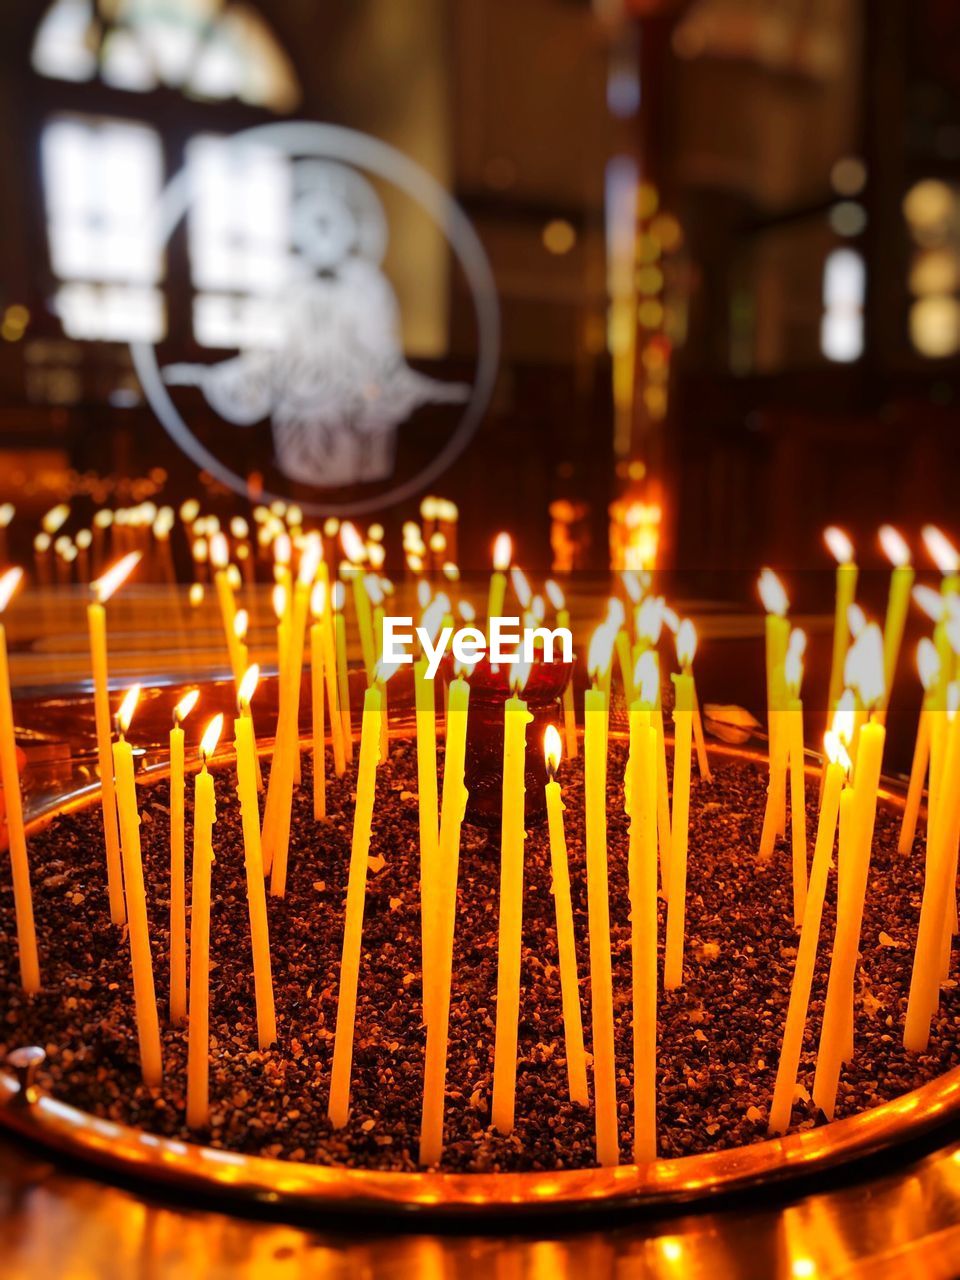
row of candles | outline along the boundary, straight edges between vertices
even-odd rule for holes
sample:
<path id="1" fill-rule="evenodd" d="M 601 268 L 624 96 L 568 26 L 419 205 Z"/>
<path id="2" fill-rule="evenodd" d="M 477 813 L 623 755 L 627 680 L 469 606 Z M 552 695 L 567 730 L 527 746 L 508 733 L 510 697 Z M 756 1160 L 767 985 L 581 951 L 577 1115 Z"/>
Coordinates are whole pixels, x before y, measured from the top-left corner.
<path id="1" fill-rule="evenodd" d="M 710 775 L 692 672 L 696 635 L 635 573 L 623 576 L 632 618 L 617 599 L 591 641 L 583 706 L 589 973 L 597 1158 L 606 1165 L 619 1161 L 606 835 L 607 746 L 612 674 L 616 660 L 629 709 L 630 751 L 623 785 L 628 816 L 634 1044 L 635 1156 L 639 1161 L 656 1155 L 657 876 L 667 907 L 663 986 L 682 985 L 691 763 L 695 751 L 704 777 Z M 884 629 L 862 616 L 850 588 L 852 556 L 831 530 L 827 541 L 840 548 L 833 660 L 840 670 L 812 862 L 808 873 L 801 689 L 804 638 L 788 624 L 786 592 L 769 570 L 759 583 L 766 609 L 770 781 L 759 857 L 767 861 L 786 826 L 786 794 L 790 794 L 794 915 L 800 942 L 770 1123 L 771 1133 L 788 1128 L 831 858 L 839 829 L 840 901 L 813 1097 L 832 1116 L 840 1068 L 853 1052 L 853 987 L 885 732 L 883 721 L 914 580 L 901 538 Z M 245 661 L 226 540 L 218 531 L 210 538 L 209 557 L 237 687 L 236 770 L 243 831 L 259 1041 L 263 1049 L 277 1040 L 264 875 L 274 895 L 285 892 L 291 806 L 301 756 L 298 711 L 309 614 L 316 815 L 324 819 L 325 702 L 335 771 L 342 774 L 353 748 L 345 654 L 342 582 L 331 588 L 319 537 L 305 536 L 295 579 L 289 545 L 277 538 L 276 561 L 280 700 L 272 767 L 261 826 L 259 761 L 251 709 L 258 672 Z M 435 698 L 422 657 L 415 665 L 426 1050 L 420 1161 L 432 1165 L 441 1155 L 460 830 L 466 803 L 464 773 L 471 673 L 458 670 L 447 686 L 442 794 L 438 795 Z M 915 587 L 915 599 L 936 618 L 935 638 L 922 646 L 925 697 L 901 844 L 911 848 L 924 780 L 929 771 L 928 866 L 905 1036 L 908 1048 L 924 1048 L 954 924 L 946 906 L 955 877 L 960 806 L 949 783 L 960 767 L 954 671 L 960 620 L 954 610 L 960 559 L 940 531 L 926 531 L 946 567 L 941 592 Z M 163 1074 L 148 928 L 132 752 L 126 739 L 137 696 L 130 690 L 117 715 L 114 741 L 107 682 L 106 605 L 138 562 L 134 551 L 95 582 L 89 621 L 111 919 L 128 927 L 144 1081 L 157 1086 Z M 196 700 L 195 692 L 178 705 L 170 738 L 171 800 L 170 1018 L 189 1021 L 187 1124 L 200 1129 L 207 1119 L 210 887 L 216 800 L 208 765 L 224 725 L 218 716 L 203 733 L 195 791 L 189 975 L 187 980 L 183 722 Z M 329 1113 L 334 1126 L 347 1122 L 367 868 L 377 767 L 388 751 L 386 694 L 391 671 L 377 660 L 377 578 L 362 571 L 367 548 L 351 525 L 341 531 L 368 682 L 363 707 Z M 502 1134 L 513 1129 L 520 991 L 526 730 L 531 718 L 522 696 L 527 671 L 517 662 L 504 708 L 499 953 L 492 1120 Z M 552 727 L 544 744 L 548 770 L 547 803 L 570 1098 L 586 1103 L 588 1090 L 559 768 L 562 736 Z M 0 762 L 6 796 L 22 980 L 28 992 L 40 983 L 4 643 L 0 643 Z M 502 534 L 495 547 L 487 616 L 502 612 L 509 582 L 533 622 L 544 615 Z M 674 769 L 669 786 L 657 648 L 664 622 L 674 632 L 680 671 L 674 677 Z M 0 610 L 5 607 L 23 575 L 15 568 L 0 581 Z M 433 627 L 443 622 L 449 600 L 420 601 Z M 570 619 L 556 584 L 546 590 L 560 626 Z M 935 717 L 934 688 L 946 689 L 951 715 Z M 561 717 L 570 754 L 578 748 L 574 721 Z"/>

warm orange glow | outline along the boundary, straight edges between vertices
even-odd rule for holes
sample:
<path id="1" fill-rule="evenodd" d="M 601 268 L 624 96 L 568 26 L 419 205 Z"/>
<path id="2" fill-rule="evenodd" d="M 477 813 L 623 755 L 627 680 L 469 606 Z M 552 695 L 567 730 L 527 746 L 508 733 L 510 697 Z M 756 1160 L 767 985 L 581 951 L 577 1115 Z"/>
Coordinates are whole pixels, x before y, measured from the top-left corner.
<path id="1" fill-rule="evenodd" d="M 547 579 L 544 585 L 544 589 L 548 600 L 555 611 L 559 611 L 565 607 L 565 596 L 559 584 L 554 579 Z"/>
<path id="2" fill-rule="evenodd" d="M 545 761 L 548 774 L 552 781 L 557 771 L 562 755 L 562 740 L 559 732 L 555 725 L 551 724 L 546 727 L 543 743 Z"/>
<path id="3" fill-rule="evenodd" d="M 307 542 L 301 555 L 298 573 L 298 581 L 302 586 L 309 587 L 316 579 L 322 557 L 321 549 L 317 541 L 311 538 Z"/>
<path id="4" fill-rule="evenodd" d="M 233 621 L 233 631 L 236 638 L 241 641 L 245 640 L 247 634 L 249 622 L 248 612 L 244 609 L 239 609 L 235 615 Z"/>
<path id="5" fill-rule="evenodd" d="M 698 639 L 694 623 L 689 619 L 684 619 L 678 628 L 675 641 L 677 658 L 681 668 L 688 668 L 692 663 L 697 649 Z"/>
<path id="6" fill-rule="evenodd" d="M 51 543 L 50 535 L 44 532 L 39 532 L 35 537 L 33 542 L 34 550 L 40 553 L 45 553 L 50 549 Z"/>
<path id="7" fill-rule="evenodd" d="M 842 565 L 852 563 L 854 555 L 854 550 L 852 542 L 847 534 L 837 526 L 828 526 L 824 531 L 823 535 L 826 546 L 837 562 Z"/>
<path id="8" fill-rule="evenodd" d="M 327 596 L 327 584 L 321 580 L 314 584 L 311 594 L 310 606 L 312 615 L 316 618 L 322 617 L 326 610 Z"/>
<path id="9" fill-rule="evenodd" d="M 226 536 L 221 532 L 217 530 L 209 540 L 209 559 L 215 569 L 222 570 L 227 567 L 229 560 L 229 550 Z"/>
<path id="10" fill-rule="evenodd" d="M 942 574 L 950 574 L 960 572 L 960 553 L 949 539 L 936 525 L 928 524 L 922 530 L 922 537 L 928 554 Z"/>
<path id="11" fill-rule="evenodd" d="M 512 587 L 522 608 L 527 609 L 530 605 L 532 593 L 527 578 L 521 569 L 515 566 L 511 570 L 510 574 Z"/>
<path id="12" fill-rule="evenodd" d="M 7 528 L 13 520 L 16 510 L 14 504 L 7 502 L 0 505 L 0 528 Z"/>
<path id="13" fill-rule="evenodd" d="M 238 687 L 237 698 L 238 705 L 242 710 L 248 708 L 252 700 L 258 684 L 260 671 L 258 664 L 252 664 L 245 672 Z"/>
<path id="14" fill-rule="evenodd" d="M 4 612 L 12 597 L 23 579 L 23 570 L 19 567 L 14 567 L 6 571 L 0 579 L 0 615 Z"/>
<path id="15" fill-rule="evenodd" d="M 928 618 L 935 622 L 939 622 L 943 617 L 946 611 L 946 605 L 943 597 L 939 591 L 921 584 L 914 587 L 912 591 L 912 598 L 914 602 Z"/>
<path id="16" fill-rule="evenodd" d="M 68 504 L 62 503 L 49 510 L 43 517 L 41 522 L 43 530 L 51 536 L 55 535 L 62 527 L 70 515 L 70 508 Z"/>
<path id="17" fill-rule="evenodd" d="M 91 585 L 96 598 L 100 604 L 106 604 L 129 576 L 140 561 L 142 555 L 138 550 L 126 555 L 99 578 L 94 581 Z"/>
<path id="18" fill-rule="evenodd" d="M 189 602 L 192 607 L 197 607 L 204 601 L 204 588 L 201 583 L 195 582 L 190 585 L 188 593 L 188 598 Z"/>
<path id="19" fill-rule="evenodd" d="M 430 536 L 428 544 L 430 551 L 437 555 L 441 554 L 446 550 L 447 542 L 445 535 L 441 532 L 437 531 Z"/>
<path id="20" fill-rule="evenodd" d="M 189 524 L 193 522 L 197 517 L 200 511 L 200 503 L 196 498 L 186 500 L 182 503 L 179 509 L 179 514 L 180 518 L 184 523 Z"/>
<path id="21" fill-rule="evenodd" d="M 352 565 L 360 564 L 366 557 L 366 548 L 362 538 L 353 524 L 345 521 L 340 527 L 340 541 L 344 553 Z"/>
<path id="22" fill-rule="evenodd" d="M 824 735 L 824 747 L 825 753 L 830 763 L 841 765 L 848 775 L 852 766 L 850 758 L 842 740 L 836 731 L 828 730 Z"/>
<path id="23" fill-rule="evenodd" d="M 938 681 L 941 667 L 940 658 L 935 645 L 931 639 L 925 637 L 918 643 L 916 659 L 919 677 L 924 690 L 929 691 Z"/>
<path id="24" fill-rule="evenodd" d="M 286 590 L 283 584 L 277 582 L 272 590 L 272 604 L 275 615 L 278 620 L 284 617 L 286 610 Z"/>
<path id="25" fill-rule="evenodd" d="M 140 696 L 141 686 L 137 684 L 130 688 L 124 697 L 116 716 L 116 722 L 118 730 L 121 736 L 125 735 L 129 727 Z"/>
<path id="26" fill-rule="evenodd" d="M 658 643 L 663 623 L 664 602 L 662 597 L 647 596 L 635 612 L 635 627 L 638 639 L 652 646 Z"/>
<path id="27" fill-rule="evenodd" d="M 203 734 L 200 745 L 200 753 L 203 763 L 214 754 L 223 728 L 224 718 L 223 713 L 218 713 L 211 721 Z"/>
<path id="28" fill-rule="evenodd" d="M 460 575 L 459 567 L 455 562 L 449 561 L 445 561 L 442 566 L 442 573 L 446 580 L 453 582 L 459 581 Z"/>
<path id="29" fill-rule="evenodd" d="M 203 537 L 199 537 L 194 540 L 191 549 L 192 557 L 195 562 L 199 564 L 203 564 L 207 562 L 209 551 L 208 544 Z"/>
<path id="30" fill-rule="evenodd" d="M 510 687 L 513 694 L 519 694 L 525 688 L 533 663 L 519 659 L 511 664 L 510 675 Z"/>
<path id="31" fill-rule="evenodd" d="M 611 664 L 615 638 L 615 632 L 608 622 L 605 622 L 595 630 L 589 645 L 587 666 L 588 674 L 595 680 L 605 673 Z"/>
<path id="32" fill-rule="evenodd" d="M 634 686 L 638 691 L 640 701 L 645 705 L 652 708 L 656 703 L 658 697 L 660 680 L 659 665 L 656 655 L 653 651 L 648 649 L 639 656 L 634 669 Z"/>
<path id="33" fill-rule="evenodd" d="M 493 545 L 493 569 L 498 572 L 505 572 L 509 568 L 513 552 L 512 540 L 509 534 L 502 531 L 496 538 Z"/>
<path id="34" fill-rule="evenodd" d="M 285 567 L 289 565 L 292 557 L 292 544 L 289 535 L 285 532 L 279 532 L 273 540 L 273 552 L 275 565 Z"/>
<path id="35" fill-rule="evenodd" d="M 758 588 L 762 604 L 766 612 L 781 617 L 786 615 L 789 605 L 789 601 L 782 583 L 775 573 L 770 568 L 763 568 L 758 583 Z"/>
<path id="36" fill-rule="evenodd" d="M 901 534 L 895 527 L 889 524 L 885 524 L 880 527 L 878 535 L 882 550 L 893 566 L 898 567 L 909 565 L 911 557 L 910 548 Z"/>
<path id="37" fill-rule="evenodd" d="M 180 725 L 190 714 L 196 705 L 199 699 L 200 693 L 199 689 L 193 689 L 186 693 L 175 706 L 173 714 L 174 721 L 176 725 Z"/>

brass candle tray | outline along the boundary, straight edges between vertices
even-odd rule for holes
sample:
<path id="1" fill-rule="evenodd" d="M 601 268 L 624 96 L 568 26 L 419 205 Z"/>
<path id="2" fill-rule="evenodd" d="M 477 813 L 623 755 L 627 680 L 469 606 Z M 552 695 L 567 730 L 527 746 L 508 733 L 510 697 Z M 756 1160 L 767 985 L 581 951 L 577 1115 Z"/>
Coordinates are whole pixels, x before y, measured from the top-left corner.
<path id="1" fill-rule="evenodd" d="M 235 1153 L 162 1137 L 85 1113 L 40 1090 L 34 1080 L 37 1054 L 22 1052 L 0 1068 L 0 1126 L 63 1156 L 96 1167 L 109 1177 L 156 1184 L 183 1196 L 204 1196 L 237 1208 L 270 1207 L 286 1213 L 358 1213 L 497 1218 L 534 1213 L 666 1208 L 819 1177 L 826 1172 L 913 1143 L 960 1118 L 960 1066 L 908 1093 L 861 1113 L 815 1129 L 726 1150 L 619 1167 L 520 1173 L 381 1172 L 292 1162 Z M 90 804 L 98 798 L 100 788 L 93 784 L 63 797 L 33 816 L 30 826 L 34 831 L 61 812 Z M 711 744 L 712 755 L 761 761 L 755 750 Z M 891 782 L 881 792 L 881 804 L 902 808 L 902 789 Z M 808 773 L 819 777 L 819 765 L 810 763 Z M 144 776 L 161 777 L 159 767 Z"/>

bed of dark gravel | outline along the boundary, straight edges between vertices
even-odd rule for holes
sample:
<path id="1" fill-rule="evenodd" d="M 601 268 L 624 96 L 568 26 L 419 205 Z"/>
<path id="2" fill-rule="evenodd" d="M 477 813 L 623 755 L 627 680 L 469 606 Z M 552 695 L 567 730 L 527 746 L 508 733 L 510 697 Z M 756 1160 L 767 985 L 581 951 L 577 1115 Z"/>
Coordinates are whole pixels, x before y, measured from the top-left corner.
<path id="1" fill-rule="evenodd" d="M 334 779 L 329 761 L 328 822 L 312 820 L 310 757 L 304 757 L 302 786 L 296 797 L 286 898 L 268 900 L 280 1043 L 268 1052 L 258 1052 L 240 827 L 230 766 L 218 770 L 212 929 L 210 1130 L 194 1136 L 184 1127 L 186 1028 L 163 1027 L 164 1087 L 148 1091 L 140 1082 L 127 931 L 110 925 L 107 910 L 99 807 L 60 817 L 29 842 L 45 988 L 29 1001 L 18 988 L 12 897 L 6 873 L 0 893 L 0 1055 L 22 1044 L 42 1044 L 48 1053 L 40 1084 L 85 1111 L 181 1138 L 199 1137 L 215 1146 L 295 1160 L 401 1170 L 416 1168 L 423 1063 L 415 751 L 400 741 L 379 773 L 366 902 L 350 1122 L 334 1132 L 326 1120 L 353 804 L 353 778 Z M 782 840 L 770 865 L 756 863 L 765 780 L 751 765 L 717 758 L 712 782 L 692 781 L 685 985 L 660 997 L 658 1122 L 660 1155 L 674 1157 L 763 1139 L 795 955 L 788 845 Z M 493 1057 L 497 929 L 498 831 L 465 825 L 461 855 L 443 1167 L 468 1171 L 570 1168 L 594 1163 L 593 1112 L 567 1099 L 555 924 L 545 825 L 532 827 L 527 840 L 521 1014 L 515 1133 L 503 1138 L 489 1128 Z M 866 907 L 856 999 L 857 1052 L 840 1081 L 837 1115 L 851 1114 L 898 1095 L 960 1062 L 960 1004 L 948 984 L 926 1056 L 907 1055 L 900 1044 L 921 890 L 922 854 L 897 855 L 897 815 L 880 813 Z M 626 821 L 622 807 L 623 746 L 611 741 L 608 798 L 610 889 L 622 1156 L 629 1161 L 632 1141 L 629 934 L 626 874 Z M 168 786 L 162 780 L 141 789 L 143 850 L 158 997 L 165 1015 L 168 980 Z M 580 760 L 562 770 L 585 1029 L 589 1047 L 586 905 Z M 834 916 L 832 876 L 799 1084 L 811 1088 Z M 803 1092 L 793 1112 L 797 1128 L 819 1123 Z M 808 819 L 811 847 L 816 815 L 816 788 L 811 788 Z M 188 850 L 192 802 L 187 794 Z"/>

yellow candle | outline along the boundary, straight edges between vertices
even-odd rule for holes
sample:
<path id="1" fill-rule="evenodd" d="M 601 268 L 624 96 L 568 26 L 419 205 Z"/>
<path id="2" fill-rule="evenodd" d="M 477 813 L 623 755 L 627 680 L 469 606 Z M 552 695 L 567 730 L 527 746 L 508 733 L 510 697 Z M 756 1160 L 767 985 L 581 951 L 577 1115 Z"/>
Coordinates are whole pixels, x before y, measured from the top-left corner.
<path id="1" fill-rule="evenodd" d="M 487 609 L 487 626 L 493 617 L 503 616 L 507 580 L 506 573 L 510 566 L 513 551 L 511 537 L 506 533 L 500 533 L 495 540 L 493 551 L 493 570 L 489 585 Z"/>
<path id="2" fill-rule="evenodd" d="M 323 632 L 322 623 L 314 622 L 310 629 L 312 731 L 313 747 L 313 807 L 315 820 L 320 821 L 326 818 L 325 757 L 324 671 Z M 318 589 L 322 589 L 322 584 L 318 584 Z"/>
<path id="3" fill-rule="evenodd" d="M 765 627 L 766 675 L 770 773 L 770 782 L 773 793 L 772 799 L 768 798 L 768 804 L 772 804 L 771 818 L 774 836 L 785 829 L 785 802 L 786 792 L 784 772 L 787 766 L 787 752 L 778 741 L 778 734 L 782 733 L 782 718 L 777 714 L 784 710 L 786 700 L 784 667 L 789 637 L 790 625 L 787 617 L 788 599 L 781 583 L 772 570 L 764 569 L 760 575 L 759 590 L 766 612 Z"/>
<path id="4" fill-rule="evenodd" d="M 183 697 L 174 709 L 169 741 L 170 767 L 170 906 L 169 1017 L 172 1024 L 182 1023 L 187 1015 L 185 842 L 184 826 L 185 748 L 185 737 L 182 723 L 194 708 L 199 697 L 199 690 L 192 690 Z"/>
<path id="5" fill-rule="evenodd" d="M 352 721 L 347 653 L 346 628 L 343 612 L 343 585 L 339 583 L 334 586 L 336 663 L 341 719 L 341 733 L 345 759 L 349 761 L 353 760 L 353 744 Z"/>
<path id="6" fill-rule="evenodd" d="M 417 748 L 422 954 L 423 974 L 433 972 L 435 965 L 432 954 L 437 924 L 437 880 L 439 869 L 437 864 L 439 832 L 437 772 L 435 684 L 425 676 L 429 665 L 425 659 L 421 659 L 414 664 Z"/>
<path id="7" fill-rule="evenodd" d="M 704 781 L 712 780 L 703 729 L 698 696 L 692 666 L 697 647 L 697 635 L 692 620 L 684 619 L 678 627 L 676 638 L 676 647 L 682 675 L 690 678 L 691 683 L 693 710 L 693 739 L 697 757 L 699 774 Z"/>
<path id="8" fill-rule="evenodd" d="M 884 550 L 893 565 L 890 584 L 883 636 L 885 691 L 881 709 L 885 713 L 888 706 L 904 632 L 915 574 L 910 562 L 909 548 L 897 530 L 889 525 L 883 525 L 878 533 Z"/>
<path id="9" fill-rule="evenodd" d="M 186 1123 L 192 1129 L 204 1128 L 208 1122 L 209 1098 L 209 979 L 211 879 L 214 858 L 212 832 L 216 819 L 216 804 L 214 783 L 207 769 L 207 760 L 215 750 L 223 724 L 223 714 L 218 714 L 210 723 L 202 738 L 200 752 L 202 766 L 195 779 L 194 802 L 194 833 L 192 867 L 190 971 L 189 980 L 189 1010 Z"/>
<path id="10" fill-rule="evenodd" d="M 631 917 L 634 1096 L 634 1159 L 636 1163 L 656 1159 L 657 953 L 657 830 L 656 733 L 652 723 L 651 709 L 659 683 L 652 689 L 639 686 L 640 696 L 630 707 L 630 751 L 627 768 L 629 831 L 628 871 Z"/>
<path id="11" fill-rule="evenodd" d="M 469 701 L 469 684 L 458 676 L 448 685 L 445 755 L 437 864 L 437 915 L 435 940 L 425 958 L 423 981 L 426 1046 L 419 1164 L 435 1165 L 442 1155 L 444 1104 L 451 979 L 461 828 L 468 795 L 464 782 L 464 770 Z M 432 971 L 426 967 L 429 958 Z"/>
<path id="12" fill-rule="evenodd" d="M 854 602 L 859 569 L 853 559 L 854 550 L 849 538 L 844 532 L 835 526 L 830 526 L 824 532 L 824 539 L 831 553 L 837 560 L 833 641 L 828 699 L 828 709 L 831 715 L 839 699 L 844 685 L 844 668 L 849 642 L 849 629 L 848 616 L 850 605 Z"/>
<path id="13" fill-rule="evenodd" d="M 155 1087 L 161 1083 L 163 1071 L 157 1007 L 150 945 L 140 842 L 140 818 L 137 806 L 132 749 L 124 738 L 139 694 L 139 686 L 134 686 L 125 698 L 117 717 L 119 736 L 112 749 L 120 830 L 138 1039 L 143 1080 L 148 1086 Z"/>
<path id="14" fill-rule="evenodd" d="M 917 663 L 922 684 L 925 692 L 919 720 L 898 846 L 899 853 L 907 854 L 912 850 L 915 837 L 918 817 L 931 750 L 931 732 L 937 700 L 940 661 L 934 643 L 925 637 L 918 646 Z"/>
<path id="15" fill-rule="evenodd" d="M 362 718 L 356 798 L 346 905 L 346 912 L 328 1115 L 332 1125 L 338 1129 L 346 1123 L 349 1112 L 350 1085 L 367 869 L 377 768 L 380 746 L 381 691 L 375 684 L 366 689 Z"/>
<path id="16" fill-rule="evenodd" d="M 695 681 L 693 681 L 693 727 L 694 741 L 700 777 L 705 781 L 712 781 L 712 774 L 709 763 L 709 757 L 705 739 L 701 711 Z M 693 680 L 692 669 L 683 674 L 690 674 Z"/>
<path id="17" fill-rule="evenodd" d="M 555 727 L 551 725 L 546 730 L 544 746 L 548 777 L 545 792 L 548 820 L 553 894 L 555 903 L 568 1086 L 571 1100 L 585 1106 L 588 1102 L 588 1092 L 577 964 L 567 852 L 563 816 L 564 807 L 560 785 L 556 779 L 561 750 L 561 738 Z"/>
<path id="18" fill-rule="evenodd" d="M 578 754 L 578 746 L 573 679 L 572 674 L 562 693 L 562 705 L 565 749 L 568 759 L 575 759 Z M 558 584 L 552 580 L 548 580 L 545 584 L 546 593 L 556 612 L 556 624 L 558 628 L 570 629 L 570 612 L 566 606 L 564 594 Z"/>
<path id="19" fill-rule="evenodd" d="M 585 803 L 589 946 L 597 1161 L 605 1167 L 619 1164 L 619 1137 L 618 1133 L 607 855 L 606 781 L 607 745 L 607 701 L 603 691 L 596 686 L 597 676 L 606 668 L 613 637 L 602 628 L 594 636 L 588 657 L 588 670 L 596 684 L 585 693 L 584 755 L 585 759 Z"/>
<path id="20" fill-rule="evenodd" d="M 832 1120 L 841 1065 L 847 1051 L 850 1032 L 850 1011 L 859 947 L 864 901 L 869 867 L 885 733 L 882 724 L 872 721 L 861 728 L 857 754 L 849 852 L 841 844 L 840 864 L 843 868 L 841 891 L 842 901 L 838 906 L 837 923 L 814 1084 L 814 1099 L 827 1117 Z"/>
<path id="21" fill-rule="evenodd" d="M 803 922 L 807 890 L 807 842 L 806 831 L 803 705 L 799 698 L 792 698 L 788 704 L 786 733 L 789 756 L 791 832 L 793 883 L 793 902 L 794 926 L 799 929 Z"/>
<path id="22" fill-rule="evenodd" d="M 277 1034 L 261 844 L 260 820 L 256 783 L 256 746 L 249 706 L 260 674 L 256 664 L 245 673 L 238 692 L 238 714 L 234 721 L 237 776 L 237 792 L 241 813 L 257 1017 L 259 1049 L 264 1050 L 276 1041 Z"/>
<path id="23" fill-rule="evenodd" d="M 527 672 L 523 670 L 511 684 L 514 691 L 504 706 L 504 745 L 502 787 L 501 866 L 496 1021 L 492 1107 L 492 1124 L 502 1134 L 511 1134 L 514 1122 L 515 1090 L 520 983 L 525 822 L 525 789 L 526 727 L 533 719 L 518 692 L 525 682 Z"/>
<path id="24" fill-rule="evenodd" d="M 942 789 L 935 823 L 931 830 L 926 873 L 904 1033 L 904 1047 L 915 1052 L 924 1052 L 928 1046 L 931 1019 L 937 1008 L 942 967 L 943 940 L 952 890 L 951 875 L 955 881 L 957 840 L 960 835 L 960 788 L 955 783 Z M 954 683 L 948 691 L 950 720 L 945 751 L 944 770 L 947 778 L 956 779 L 960 774 L 960 716 L 956 712 L 959 689 Z"/>
<path id="25" fill-rule="evenodd" d="M 387 690 L 385 684 L 382 690 L 381 741 L 381 760 L 386 761 L 389 757 L 389 715 Z M 373 624 L 376 652 L 376 661 L 381 662 L 383 658 L 383 630 L 385 611 L 381 603 L 377 605 L 373 613 Z"/>
<path id="26" fill-rule="evenodd" d="M 243 678 L 244 666 L 235 624 L 237 611 L 234 593 L 227 570 L 228 558 L 228 546 L 225 534 L 218 532 L 210 539 L 209 554 L 210 561 L 214 568 L 214 580 L 227 646 L 230 665 L 235 685 Z"/>
<path id="27" fill-rule="evenodd" d="M 360 638 L 362 658 L 368 681 L 371 680 L 377 656 L 374 635 L 371 604 L 361 567 L 354 566 L 350 575 L 355 610 Z"/>
<path id="28" fill-rule="evenodd" d="M 112 735 L 108 685 L 105 604 L 140 560 L 140 552 L 135 552 L 126 556 L 91 585 L 95 598 L 89 605 L 87 611 L 93 683 L 95 719 L 99 768 L 101 779 L 101 803 L 104 831 L 110 911 L 113 923 L 122 924 L 126 917 L 124 899 L 111 746 Z"/>
<path id="29" fill-rule="evenodd" d="M 633 701 L 634 695 L 632 675 L 633 671 L 632 650 L 629 635 L 622 625 L 617 631 L 615 641 L 615 649 L 620 669 L 625 701 L 628 706 Z"/>
<path id="30" fill-rule="evenodd" d="M 332 608 L 332 591 L 329 585 L 326 564 L 320 563 L 320 578 L 324 588 L 324 607 L 320 615 L 322 655 L 330 722 L 331 744 L 333 753 L 335 774 L 340 777 L 344 773 L 346 757 L 340 712 L 340 702 L 338 694 L 336 650 Z"/>
<path id="31" fill-rule="evenodd" d="M 675 703 L 673 715 L 675 728 L 674 770 L 673 779 L 673 806 L 671 816 L 672 845 L 669 872 L 669 887 L 663 986 L 668 990 L 681 986 L 683 979 L 683 966 L 689 813 L 693 697 L 692 678 L 681 674 L 672 676 L 675 687 Z"/>
<path id="32" fill-rule="evenodd" d="M 796 1084 L 798 1067 L 817 956 L 823 906 L 839 816 L 842 830 L 847 831 L 852 815 L 853 791 L 843 787 L 849 764 L 845 751 L 835 735 L 828 733 L 826 737 L 828 752 L 832 758 L 826 772 L 809 886 L 803 918 L 769 1122 L 769 1133 L 773 1135 L 785 1133 L 789 1127 Z"/>
<path id="33" fill-rule="evenodd" d="M 5 628 L 0 623 L 0 767 L 6 811 L 6 820 L 13 886 L 20 974 L 23 988 L 29 995 L 40 989 L 40 973 L 34 920 L 32 895 L 17 762 L 14 721 Z M 0 615 L 4 610 L 23 577 L 23 569 L 15 568 L 8 571 L 0 581 Z"/>

